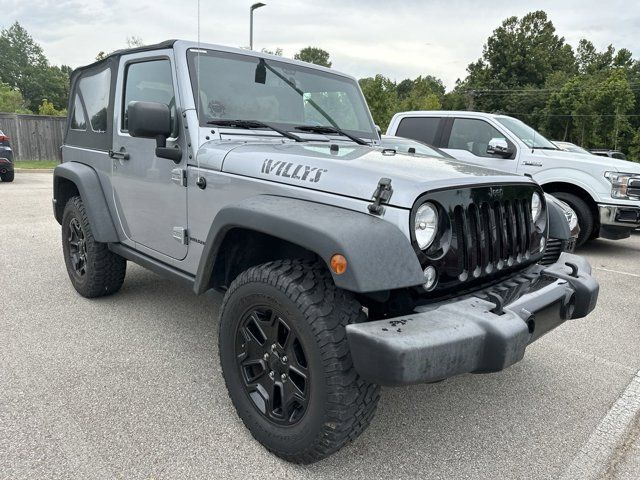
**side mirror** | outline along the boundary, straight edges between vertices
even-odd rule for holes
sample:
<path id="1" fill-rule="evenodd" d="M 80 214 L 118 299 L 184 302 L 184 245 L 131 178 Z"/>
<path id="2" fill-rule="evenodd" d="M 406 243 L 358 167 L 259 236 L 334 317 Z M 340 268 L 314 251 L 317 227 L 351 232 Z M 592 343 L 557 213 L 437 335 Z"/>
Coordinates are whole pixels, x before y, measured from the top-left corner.
<path id="1" fill-rule="evenodd" d="M 145 138 L 156 138 L 156 147 L 155 154 L 157 157 L 170 159 L 177 163 L 181 162 L 182 154 L 181 150 L 178 145 L 174 148 L 166 148 L 166 140 L 171 134 L 171 113 L 168 106 L 161 103 L 151 102 L 133 101 L 128 104 L 127 112 L 128 116 L 128 132 L 132 137 Z"/>
<path id="2" fill-rule="evenodd" d="M 508 158 L 512 156 L 513 152 L 509 147 L 508 142 L 503 138 L 492 138 L 487 146 L 486 153 L 492 155 L 496 155 L 504 158 Z"/>

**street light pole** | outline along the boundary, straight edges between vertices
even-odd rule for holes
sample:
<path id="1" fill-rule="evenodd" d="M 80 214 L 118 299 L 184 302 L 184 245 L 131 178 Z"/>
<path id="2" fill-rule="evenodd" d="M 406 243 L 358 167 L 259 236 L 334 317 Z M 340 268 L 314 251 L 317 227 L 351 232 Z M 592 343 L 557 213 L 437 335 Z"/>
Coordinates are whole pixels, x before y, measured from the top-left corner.
<path id="1" fill-rule="evenodd" d="M 266 4 L 259 2 L 258 3 L 254 3 L 250 8 L 250 39 L 249 47 L 250 45 L 250 50 L 253 50 L 253 14 L 254 10 L 255 10 L 266 5 Z"/>

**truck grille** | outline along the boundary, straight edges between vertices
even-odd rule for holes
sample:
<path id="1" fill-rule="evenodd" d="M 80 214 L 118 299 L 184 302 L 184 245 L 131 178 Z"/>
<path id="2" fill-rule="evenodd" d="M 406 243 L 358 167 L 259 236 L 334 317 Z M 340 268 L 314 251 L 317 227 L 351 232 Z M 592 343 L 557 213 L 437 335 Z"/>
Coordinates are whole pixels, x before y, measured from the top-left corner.
<path id="1" fill-rule="evenodd" d="M 531 196 L 536 191 L 543 197 L 541 190 L 534 184 L 511 184 L 509 185 L 473 187 L 464 189 L 446 190 L 429 193 L 416 202 L 418 206 L 427 201 L 437 204 L 446 218 L 447 226 L 441 225 L 441 230 L 451 232 L 437 239 L 426 252 L 416 249 L 423 267 L 433 265 L 438 273 L 438 283 L 431 295 L 436 296 L 450 289 L 470 288 L 497 280 L 541 259 L 543 255 L 540 247 L 547 228 L 545 213 L 535 225 L 531 215 Z"/>
<path id="2" fill-rule="evenodd" d="M 516 199 L 512 201 L 472 203 L 467 206 L 457 205 L 454 210 L 454 215 L 460 247 L 460 265 L 463 269 L 460 280 L 464 281 L 470 276 L 477 278 L 484 274 L 489 274 L 506 266 L 510 267 L 515 264 L 530 259 L 530 240 L 532 223 L 529 200 Z"/>

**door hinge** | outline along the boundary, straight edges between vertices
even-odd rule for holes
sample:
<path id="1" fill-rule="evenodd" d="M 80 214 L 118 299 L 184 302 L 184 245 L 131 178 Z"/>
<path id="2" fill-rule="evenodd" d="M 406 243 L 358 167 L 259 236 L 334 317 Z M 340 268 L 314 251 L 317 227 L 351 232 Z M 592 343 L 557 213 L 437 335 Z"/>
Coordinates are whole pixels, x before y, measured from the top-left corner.
<path id="1" fill-rule="evenodd" d="M 172 170 L 171 171 L 171 181 L 181 186 L 186 187 L 187 185 L 187 173 L 185 169 L 180 168 L 176 168 Z"/>
<path id="2" fill-rule="evenodd" d="M 368 205 L 368 209 L 370 213 L 377 215 L 382 215 L 384 211 L 384 207 L 383 204 L 388 203 L 392 195 L 393 190 L 391 186 L 391 179 L 387 178 L 381 178 L 375 191 L 372 197 L 373 203 Z"/>
<path id="3" fill-rule="evenodd" d="M 188 233 L 187 228 L 183 227 L 173 227 L 172 235 L 174 239 L 184 245 L 188 245 Z"/>

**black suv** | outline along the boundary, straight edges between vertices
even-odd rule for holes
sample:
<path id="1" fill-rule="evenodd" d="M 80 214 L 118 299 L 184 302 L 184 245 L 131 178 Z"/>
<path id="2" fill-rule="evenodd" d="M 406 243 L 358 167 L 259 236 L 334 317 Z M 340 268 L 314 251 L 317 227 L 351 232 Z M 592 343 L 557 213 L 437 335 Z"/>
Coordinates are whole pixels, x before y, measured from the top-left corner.
<path id="1" fill-rule="evenodd" d="M 0 179 L 4 182 L 12 182 L 14 179 L 14 174 L 13 153 L 9 142 L 9 138 L 0 129 Z"/>

